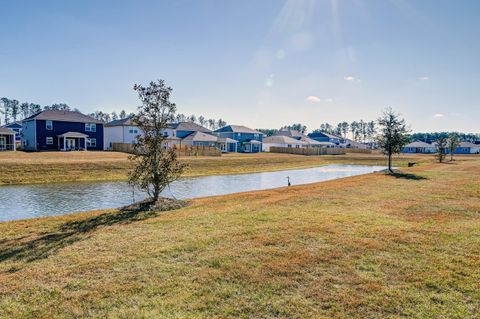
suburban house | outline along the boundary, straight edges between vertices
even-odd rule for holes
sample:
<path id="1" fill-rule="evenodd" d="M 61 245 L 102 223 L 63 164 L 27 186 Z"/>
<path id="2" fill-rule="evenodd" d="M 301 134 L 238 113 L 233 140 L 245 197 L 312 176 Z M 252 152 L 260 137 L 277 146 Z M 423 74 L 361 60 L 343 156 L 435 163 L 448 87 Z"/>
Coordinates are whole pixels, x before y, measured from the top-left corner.
<path id="1" fill-rule="evenodd" d="M 316 132 L 308 134 L 308 137 L 319 142 L 329 142 L 334 144 L 339 147 L 344 147 L 345 143 L 345 139 L 341 137 L 331 134 L 323 132 Z"/>
<path id="2" fill-rule="evenodd" d="M 0 151 L 15 151 L 16 149 L 15 137 L 16 135 L 15 131 L 11 130 L 11 129 L 3 127 L 0 127 Z"/>
<path id="3" fill-rule="evenodd" d="M 14 131 L 15 133 L 15 139 L 17 146 L 20 146 L 21 144 L 21 138 L 22 124 L 20 121 L 16 121 L 2 126 L 4 128 L 10 129 Z"/>
<path id="4" fill-rule="evenodd" d="M 415 141 L 404 146 L 402 150 L 403 153 L 427 153 L 427 154 L 436 152 L 436 147 L 433 145 L 425 142 L 419 141 Z"/>
<path id="5" fill-rule="evenodd" d="M 298 131 L 289 129 L 287 130 L 281 130 L 274 134 L 273 136 L 286 136 L 306 143 L 302 146 L 305 147 L 335 147 L 335 144 L 330 142 L 320 142 L 313 139 Z"/>
<path id="6" fill-rule="evenodd" d="M 263 139 L 262 150 L 265 152 L 269 152 L 271 147 L 282 147 L 295 148 L 308 147 L 308 144 L 306 142 L 284 135 L 272 135 L 274 136 L 266 137 Z"/>
<path id="7" fill-rule="evenodd" d="M 480 154 L 480 145 L 478 144 L 474 144 L 470 142 L 461 142 L 459 146 L 456 148 L 455 153 L 458 154 Z"/>
<path id="8" fill-rule="evenodd" d="M 225 138 L 221 138 L 216 135 L 210 130 L 197 124 L 188 122 L 171 123 L 168 128 L 164 130 L 165 143 L 165 147 L 171 147 L 174 145 L 200 146 L 213 147 L 219 148 L 222 152 L 226 152 L 230 149 L 236 151 L 236 140 Z M 144 134 L 139 127 L 134 124 L 131 117 L 124 119 L 116 120 L 105 124 L 105 141 L 104 150 L 112 150 L 113 143 L 133 144 L 137 143 L 137 136 Z"/>
<path id="9" fill-rule="evenodd" d="M 112 150 L 112 143 L 118 143 L 135 144 L 138 135 L 142 133 L 138 127 L 132 122 L 132 117 L 116 120 L 109 122 L 104 125 L 104 150 Z"/>
<path id="10" fill-rule="evenodd" d="M 215 131 L 215 134 L 221 138 L 227 138 L 231 140 L 235 140 L 237 144 L 229 143 L 227 151 L 232 152 L 238 151 L 239 152 L 252 153 L 261 152 L 262 150 L 263 133 L 260 132 L 241 125 L 228 125 Z"/>
<path id="11" fill-rule="evenodd" d="M 104 144 L 104 131 L 103 122 L 82 113 L 75 111 L 45 110 L 29 117 L 22 121 L 22 148 L 29 151 L 58 150 L 103 150 Z"/>

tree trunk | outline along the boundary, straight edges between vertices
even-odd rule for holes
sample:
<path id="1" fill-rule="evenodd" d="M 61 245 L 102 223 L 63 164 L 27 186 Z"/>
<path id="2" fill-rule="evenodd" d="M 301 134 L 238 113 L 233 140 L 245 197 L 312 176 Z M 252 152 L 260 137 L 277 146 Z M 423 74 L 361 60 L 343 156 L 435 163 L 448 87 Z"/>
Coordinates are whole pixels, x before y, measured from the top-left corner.
<path id="1" fill-rule="evenodd" d="M 393 153 L 389 152 L 388 157 L 388 170 L 392 173 L 393 173 L 392 166 L 392 154 Z"/>

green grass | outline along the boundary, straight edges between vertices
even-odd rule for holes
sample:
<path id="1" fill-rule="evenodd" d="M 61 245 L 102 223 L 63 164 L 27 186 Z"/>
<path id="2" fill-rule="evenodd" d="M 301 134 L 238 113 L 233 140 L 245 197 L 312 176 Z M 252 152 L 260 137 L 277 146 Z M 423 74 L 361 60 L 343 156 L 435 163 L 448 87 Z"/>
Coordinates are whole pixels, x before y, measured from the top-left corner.
<path id="1" fill-rule="evenodd" d="M 128 172 L 131 168 L 127 154 L 112 152 L 46 152 L 36 153 L 14 152 L 0 152 L 0 185 L 13 184 L 42 183 L 80 181 L 95 181 L 126 180 Z M 385 165 L 385 157 L 378 154 L 353 154 L 330 156 L 302 156 L 296 155 L 260 153 L 262 154 L 230 154 L 219 157 L 187 157 L 180 159 L 188 164 L 188 168 L 185 173 L 186 176 L 199 176 L 219 174 L 235 174 L 311 167 L 335 163 L 349 163 L 375 165 Z M 412 155 L 408 156 L 404 155 L 395 159 L 395 165 L 406 166 L 407 161 L 424 161 L 429 157 Z"/>
<path id="2" fill-rule="evenodd" d="M 110 210 L 31 220 L 0 223 L 0 318 L 267 318 L 478 318 L 480 311 L 480 157 L 460 157 L 454 164 L 425 163 L 419 167 L 404 170 L 408 175 L 388 176 L 380 173 L 309 185 L 194 200 L 189 208 L 164 213 L 134 214 Z"/>

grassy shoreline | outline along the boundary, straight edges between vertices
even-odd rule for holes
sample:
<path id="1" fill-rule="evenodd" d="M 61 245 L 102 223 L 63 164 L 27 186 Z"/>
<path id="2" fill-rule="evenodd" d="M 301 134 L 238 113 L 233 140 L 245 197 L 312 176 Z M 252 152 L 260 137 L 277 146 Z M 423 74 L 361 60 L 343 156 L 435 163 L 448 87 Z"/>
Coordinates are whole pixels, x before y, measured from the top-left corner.
<path id="1" fill-rule="evenodd" d="M 402 169 L 404 174 L 395 177 L 378 173 L 302 186 L 192 200 L 190 207 L 171 212 L 133 215 L 112 210 L 0 223 L 0 318 L 85 318 L 98 317 L 121 318 L 224 318 L 228 317 L 335 318 L 439 318 L 478 318 L 480 306 L 480 182 L 480 157 L 459 157 L 455 163 L 439 164 L 430 162 L 414 168 Z"/>
<path id="2" fill-rule="evenodd" d="M 85 181 L 103 181 L 126 180 L 128 171 L 131 167 L 126 154 L 111 152 L 58 152 L 38 153 L 10 152 L 8 153 L 0 153 L 0 164 L 2 168 L 0 172 L 0 185 Z M 259 153 L 261 154 L 230 154 L 219 157 L 195 157 L 181 158 L 190 166 L 184 176 L 199 176 L 229 174 L 236 174 L 306 168 L 330 164 L 352 164 L 385 165 L 385 157 L 379 154 L 353 154 L 329 156 L 301 156 L 297 155 Z M 424 162 L 431 159 L 425 156 L 403 155 L 396 158 L 394 164 L 398 166 L 405 166 L 408 161 Z"/>

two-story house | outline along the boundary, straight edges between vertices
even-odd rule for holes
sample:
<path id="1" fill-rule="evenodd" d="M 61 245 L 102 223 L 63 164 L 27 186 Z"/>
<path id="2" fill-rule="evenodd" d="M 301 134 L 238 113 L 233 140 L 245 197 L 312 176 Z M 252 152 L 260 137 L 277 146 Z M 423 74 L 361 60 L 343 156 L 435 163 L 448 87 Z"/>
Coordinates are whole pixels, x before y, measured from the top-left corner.
<path id="1" fill-rule="evenodd" d="M 247 127 L 239 125 L 228 125 L 215 131 L 215 134 L 222 138 L 226 138 L 237 141 L 237 144 L 229 144 L 227 151 L 230 152 L 234 152 L 236 151 L 241 152 L 252 153 L 261 152 L 262 150 L 263 133 Z"/>
<path id="2" fill-rule="evenodd" d="M 64 150 L 103 150 L 104 144 L 104 131 L 103 122 L 92 117 L 75 111 L 46 110 L 38 113 L 27 118 L 22 121 L 22 132 L 21 136 L 23 149 L 29 151 Z"/>

